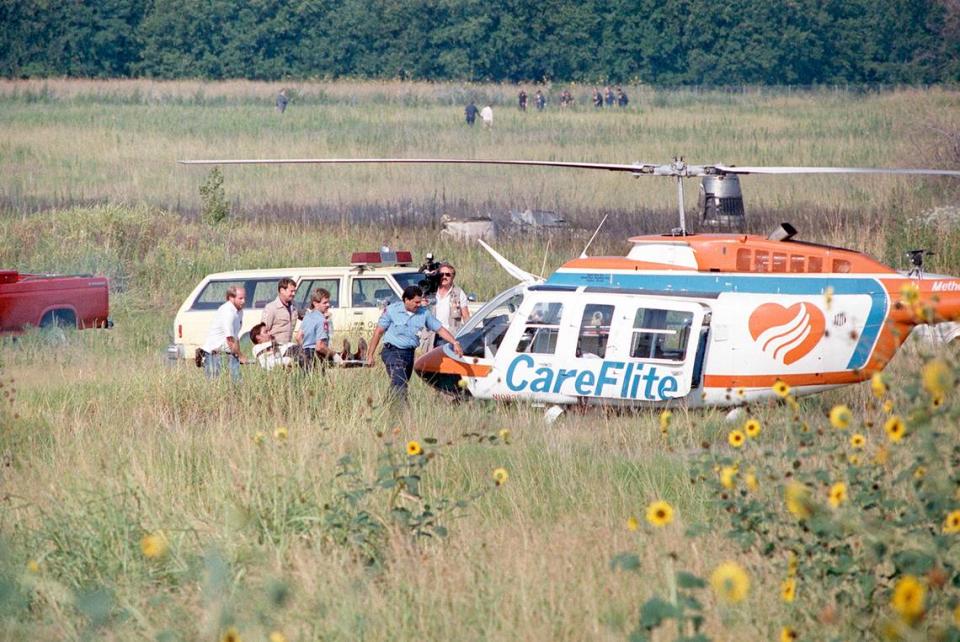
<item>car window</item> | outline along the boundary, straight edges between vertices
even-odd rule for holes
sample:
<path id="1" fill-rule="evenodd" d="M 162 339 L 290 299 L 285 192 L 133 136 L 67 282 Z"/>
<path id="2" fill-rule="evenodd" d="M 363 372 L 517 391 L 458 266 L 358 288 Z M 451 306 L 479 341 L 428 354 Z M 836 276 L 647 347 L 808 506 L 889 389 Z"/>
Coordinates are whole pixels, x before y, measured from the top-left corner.
<path id="1" fill-rule="evenodd" d="M 252 279 L 242 280 L 236 279 L 232 280 L 217 280 L 208 282 L 195 299 L 191 306 L 191 310 L 215 310 L 225 302 L 227 289 L 230 285 L 246 288 L 246 298 L 245 309 L 262 308 L 277 296 L 277 285 L 280 279 Z"/>
<path id="2" fill-rule="evenodd" d="M 379 307 L 399 301 L 399 297 L 390 286 L 385 278 L 379 277 L 370 277 L 366 278 L 353 278 L 351 297 L 352 307 L 358 308 L 369 307 Z"/>
<path id="3" fill-rule="evenodd" d="M 318 289 L 326 289 L 330 294 L 331 307 L 339 307 L 339 293 L 340 279 L 336 277 L 328 278 L 304 279 L 299 285 L 297 290 L 295 302 L 298 309 L 303 310 L 310 307 L 311 298 L 314 292 Z"/>

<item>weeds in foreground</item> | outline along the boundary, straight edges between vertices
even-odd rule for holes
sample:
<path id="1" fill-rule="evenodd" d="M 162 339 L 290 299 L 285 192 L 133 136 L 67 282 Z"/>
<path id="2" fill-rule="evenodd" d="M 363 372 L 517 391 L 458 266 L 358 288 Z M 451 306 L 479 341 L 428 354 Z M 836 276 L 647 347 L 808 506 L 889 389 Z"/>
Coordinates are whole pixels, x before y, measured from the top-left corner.
<path id="1" fill-rule="evenodd" d="M 958 368 L 937 357 L 926 364 L 920 377 L 895 388 L 879 373 L 871 382 L 873 397 L 859 413 L 840 403 L 817 423 L 802 420 L 798 413 L 784 425 L 762 426 L 755 417 L 729 432 L 727 445 L 714 446 L 691 462 L 691 481 L 716 499 L 721 517 L 686 529 L 682 534 L 692 542 L 719 531 L 729 542 L 729 559 L 714 567 L 708 579 L 672 568 L 682 545 L 667 556 L 669 595 L 657 595 L 643 604 L 632 640 L 648 640 L 654 630 L 673 622 L 679 640 L 708 640 L 703 631 L 711 598 L 716 600 L 721 622 L 747 619 L 757 638 L 772 639 L 771 625 L 778 624 L 780 640 L 879 637 L 890 640 L 960 640 L 960 445 L 954 440 L 960 408 L 954 401 Z M 752 617 L 744 608 L 762 591 L 779 594 L 778 623 Z M 646 517 L 650 528 L 666 528 L 673 520 L 670 504 L 653 503 Z M 615 568 L 640 571 L 639 556 L 626 552 L 612 559 Z M 775 388 L 786 404 L 798 408 L 786 384 L 779 381 Z M 627 528 L 637 529 L 636 519 Z"/>

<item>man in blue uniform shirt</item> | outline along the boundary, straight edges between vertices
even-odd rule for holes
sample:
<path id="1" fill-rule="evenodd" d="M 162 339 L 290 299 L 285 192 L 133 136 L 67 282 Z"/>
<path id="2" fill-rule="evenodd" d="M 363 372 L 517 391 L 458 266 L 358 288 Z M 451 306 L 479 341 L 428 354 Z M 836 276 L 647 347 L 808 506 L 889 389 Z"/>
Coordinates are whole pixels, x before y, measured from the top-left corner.
<path id="1" fill-rule="evenodd" d="M 425 327 L 437 333 L 441 338 L 450 343 L 458 356 L 463 356 L 462 348 L 455 338 L 429 310 L 422 306 L 423 293 L 420 287 L 410 286 L 403 290 L 402 302 L 395 302 L 386 308 L 378 323 L 370 342 L 367 359 L 368 365 L 373 366 L 376 351 L 382 336 L 384 340 L 382 357 L 391 381 L 391 390 L 401 399 L 405 399 L 409 380 L 412 374 L 415 350 L 420 342 L 419 332 Z"/>

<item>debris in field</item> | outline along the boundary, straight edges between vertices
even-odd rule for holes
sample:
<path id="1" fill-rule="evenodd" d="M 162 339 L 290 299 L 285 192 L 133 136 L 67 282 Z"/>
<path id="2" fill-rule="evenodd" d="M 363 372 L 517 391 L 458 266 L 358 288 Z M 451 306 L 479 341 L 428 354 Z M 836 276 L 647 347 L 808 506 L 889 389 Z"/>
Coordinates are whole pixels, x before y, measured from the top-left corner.
<path id="1" fill-rule="evenodd" d="M 547 425 L 552 425 L 564 412 L 564 407 L 555 405 L 547 409 L 544 415 L 544 419 Z"/>

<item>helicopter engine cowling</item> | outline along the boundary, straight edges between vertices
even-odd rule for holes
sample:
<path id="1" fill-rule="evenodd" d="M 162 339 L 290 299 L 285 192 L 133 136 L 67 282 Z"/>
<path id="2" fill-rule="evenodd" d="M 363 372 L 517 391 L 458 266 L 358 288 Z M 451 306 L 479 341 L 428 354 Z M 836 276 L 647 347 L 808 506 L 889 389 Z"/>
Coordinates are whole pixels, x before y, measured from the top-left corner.
<path id="1" fill-rule="evenodd" d="M 702 176 L 699 190 L 698 207 L 702 227 L 707 230 L 745 232 L 745 213 L 741 188 L 738 176 L 734 174 Z"/>

